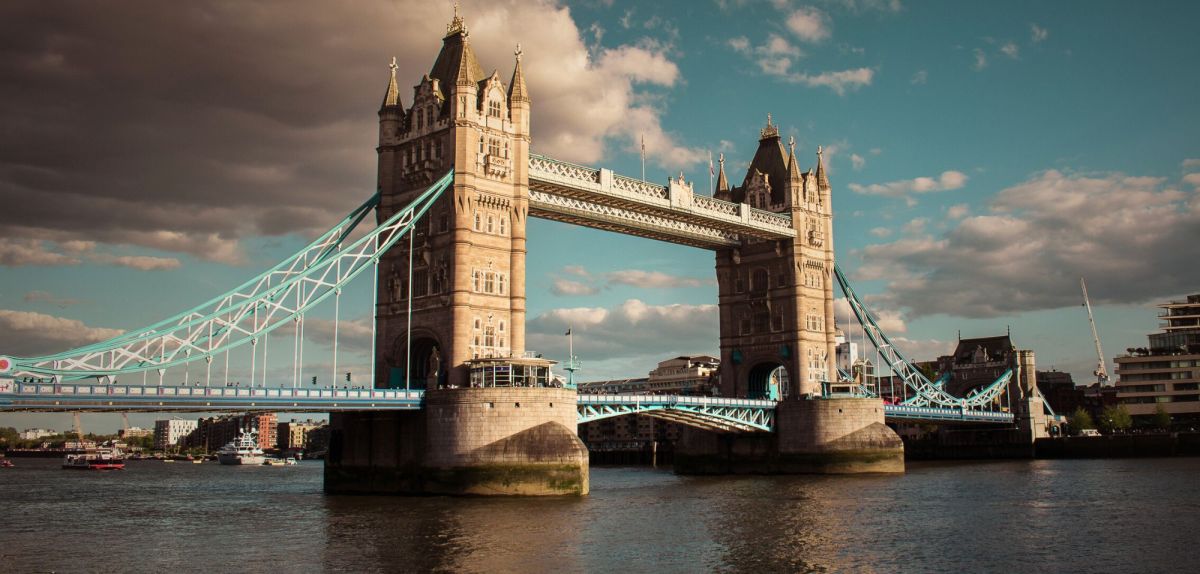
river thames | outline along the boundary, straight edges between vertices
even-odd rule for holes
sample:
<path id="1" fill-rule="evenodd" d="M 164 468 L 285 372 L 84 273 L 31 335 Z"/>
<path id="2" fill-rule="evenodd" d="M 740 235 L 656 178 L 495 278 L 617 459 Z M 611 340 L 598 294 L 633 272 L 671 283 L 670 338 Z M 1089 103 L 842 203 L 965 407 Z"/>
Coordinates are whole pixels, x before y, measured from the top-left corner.
<path id="1" fill-rule="evenodd" d="M 592 468 L 590 497 L 565 499 L 484 499 L 325 496 L 322 492 L 322 463 L 312 460 L 293 467 L 235 467 L 133 460 L 125 470 L 103 473 L 60 470 L 57 459 L 16 459 L 17 468 L 0 469 L 0 498 L 4 506 L 0 540 L 0 572 L 332 571 L 561 572 L 1195 572 L 1196 531 L 1200 525 L 1200 458 L 1155 459 L 910 463 L 907 474 L 896 476 L 683 477 L 644 467 Z"/>

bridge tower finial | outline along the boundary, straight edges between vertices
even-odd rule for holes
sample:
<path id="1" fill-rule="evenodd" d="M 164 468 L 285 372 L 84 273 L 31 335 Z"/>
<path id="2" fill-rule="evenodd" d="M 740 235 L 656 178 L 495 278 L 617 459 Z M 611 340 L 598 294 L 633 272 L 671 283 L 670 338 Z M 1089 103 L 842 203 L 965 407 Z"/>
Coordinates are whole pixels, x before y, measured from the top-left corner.
<path id="1" fill-rule="evenodd" d="M 453 7 L 454 11 L 452 21 L 447 27 L 447 37 L 457 33 L 462 33 L 464 36 L 468 33 L 463 20 L 459 13 L 459 1 L 455 0 Z"/>

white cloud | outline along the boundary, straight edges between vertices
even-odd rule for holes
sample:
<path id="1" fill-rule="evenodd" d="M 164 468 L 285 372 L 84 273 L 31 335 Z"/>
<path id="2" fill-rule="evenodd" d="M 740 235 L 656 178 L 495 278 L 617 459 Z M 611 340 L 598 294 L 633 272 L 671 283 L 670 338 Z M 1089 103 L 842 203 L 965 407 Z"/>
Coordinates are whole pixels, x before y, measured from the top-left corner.
<path id="1" fill-rule="evenodd" d="M 928 74 L 927 70 L 922 69 L 913 74 L 912 78 L 910 79 L 910 83 L 914 85 L 923 85 L 927 83 L 928 78 Z"/>
<path id="2" fill-rule="evenodd" d="M 52 244 L 36 239 L 0 238 L 0 265 L 13 267 L 46 265 L 44 266 L 75 265 L 81 262 L 79 258 L 54 251 Z"/>
<path id="3" fill-rule="evenodd" d="M 35 290 L 26 293 L 23 297 L 23 301 L 30 303 L 45 303 L 56 306 L 60 308 L 64 308 L 80 304 L 79 300 L 68 298 L 60 298 L 47 291 Z"/>
<path id="4" fill-rule="evenodd" d="M 925 218 L 914 218 L 902 227 L 902 231 L 904 234 L 913 235 L 918 234 L 924 231 L 927 221 Z"/>
<path id="5" fill-rule="evenodd" d="M 946 215 L 952 219 L 960 219 L 966 216 L 970 211 L 968 204 L 957 204 L 947 208 Z"/>
<path id="6" fill-rule="evenodd" d="M 605 276 L 610 284 L 617 284 L 643 288 L 664 288 L 662 289 L 697 287 L 712 284 L 713 280 L 677 276 L 657 271 L 631 270 L 620 270 L 608 273 Z"/>
<path id="7" fill-rule="evenodd" d="M 866 161 L 864 157 L 856 153 L 852 153 L 850 157 L 851 162 L 854 170 L 861 170 L 865 165 Z"/>
<path id="8" fill-rule="evenodd" d="M 871 84 L 874 76 L 874 70 L 870 68 L 859 68 L 839 71 L 828 71 L 813 75 L 802 73 L 788 75 L 785 79 L 790 82 L 803 84 L 812 87 L 827 87 L 839 95 L 844 95 L 846 91 L 852 91 Z"/>
<path id="9" fill-rule="evenodd" d="M 1048 38 L 1049 33 L 1048 30 L 1039 26 L 1035 23 L 1030 23 L 1031 35 L 1031 42 L 1035 44 L 1043 41 Z"/>
<path id="10" fill-rule="evenodd" d="M 998 193 L 985 214 L 965 218 L 939 237 L 923 234 L 865 248 L 860 253 L 865 263 L 855 274 L 856 278 L 888 280 L 888 293 L 880 299 L 890 307 L 906 309 L 909 318 L 944 313 L 956 316 L 983 317 L 1078 305 L 1078 277 L 1087 277 L 1094 303 L 1135 303 L 1194 290 L 1200 282 L 1200 268 L 1194 264 L 1195 246 L 1200 244 L 1200 191 L 1181 192 L 1161 178 L 1129 176 L 1122 174 L 1076 174 L 1050 170 Z M 1129 280 L 1140 277 L 1154 280 Z"/>
<path id="11" fill-rule="evenodd" d="M 549 356 L 566 355 L 566 342 L 563 334 L 569 326 L 573 330 L 575 351 L 585 362 L 618 358 L 657 356 L 657 360 L 681 353 L 716 352 L 719 337 L 718 328 L 718 309 L 716 305 L 650 305 L 636 299 L 630 299 L 612 309 L 587 307 L 554 309 L 529 320 L 526 325 L 527 347 L 545 352 Z"/>
<path id="12" fill-rule="evenodd" d="M 826 0 L 831 3 L 839 5 L 853 12 L 858 13 L 873 11 L 892 13 L 900 12 L 903 8 L 901 0 Z"/>
<path id="13" fill-rule="evenodd" d="M 828 88 L 839 95 L 872 84 L 875 71 L 867 67 L 835 71 L 827 71 L 816 73 L 794 70 L 794 64 L 805 55 L 803 51 L 783 37 L 774 33 L 769 33 L 763 44 L 754 47 L 746 37 L 735 37 L 726 42 L 736 52 L 752 60 L 765 75 L 778 78 L 789 83 Z"/>
<path id="14" fill-rule="evenodd" d="M 1013 59 L 1019 59 L 1019 53 L 1020 47 L 1014 42 L 1005 42 L 1000 48 L 1000 51 L 1010 58 Z"/>
<path id="15" fill-rule="evenodd" d="M 7 355 L 18 356 L 37 356 L 66 350 L 84 345 L 101 341 L 120 335 L 124 331 L 117 329 L 90 327 L 80 321 L 39 313 L 0 309 L 0 351 Z"/>
<path id="16" fill-rule="evenodd" d="M 974 60 L 973 68 L 978 71 L 984 69 L 988 64 L 986 53 L 980 48 L 976 48 L 973 50 Z"/>
<path id="17" fill-rule="evenodd" d="M 829 38 L 831 34 L 829 18 L 817 8 L 807 7 L 801 7 L 787 16 L 786 25 L 797 37 L 806 42 L 818 42 Z"/>
<path id="18" fill-rule="evenodd" d="M 566 296 L 591 295 L 597 293 L 598 289 L 580 282 L 560 278 L 554 280 L 550 290 L 553 295 Z"/>
<path id="19" fill-rule="evenodd" d="M 372 319 L 368 317 L 363 317 L 352 320 L 342 318 L 336 325 L 339 356 L 345 353 L 352 353 L 370 355 L 373 343 Z M 334 320 L 309 317 L 304 320 L 304 339 L 314 343 L 332 348 L 334 338 L 335 324 Z M 274 332 L 289 337 L 290 326 Z"/>
<path id="20" fill-rule="evenodd" d="M 1183 170 L 1188 171 L 1200 168 L 1200 158 L 1188 158 L 1190 159 L 1185 159 L 1181 162 L 1181 166 Z"/>
<path id="21" fill-rule="evenodd" d="M 173 258 L 146 256 L 117 256 L 105 254 L 98 254 L 90 258 L 92 261 L 127 267 L 143 271 L 154 270 L 166 270 L 179 268 L 181 264 L 180 260 Z"/>
<path id="22" fill-rule="evenodd" d="M 1182 178 L 1183 182 L 1191 185 L 1197 188 L 1200 188 L 1200 173 L 1191 173 L 1186 175 Z"/>
<path id="23" fill-rule="evenodd" d="M 568 265 L 563 268 L 563 272 L 573 275 L 583 277 L 589 277 L 590 275 L 586 268 L 580 265 Z"/>
<path id="24" fill-rule="evenodd" d="M 750 53 L 750 43 L 749 39 L 743 36 L 731 38 L 726 43 L 736 52 L 747 55 Z"/>
<path id="25" fill-rule="evenodd" d="M 891 229 L 884 227 L 876 227 L 870 230 L 870 232 L 873 236 L 880 238 L 885 238 L 891 235 L 892 231 Z"/>
<path id="26" fill-rule="evenodd" d="M 907 199 L 910 204 L 914 203 L 913 194 L 929 193 L 959 189 L 963 187 L 969 178 L 964 173 L 952 170 L 943 172 L 939 177 L 920 177 L 908 180 L 902 180 L 878 184 L 863 185 L 855 183 L 851 183 L 847 186 L 850 190 L 860 194 Z"/>

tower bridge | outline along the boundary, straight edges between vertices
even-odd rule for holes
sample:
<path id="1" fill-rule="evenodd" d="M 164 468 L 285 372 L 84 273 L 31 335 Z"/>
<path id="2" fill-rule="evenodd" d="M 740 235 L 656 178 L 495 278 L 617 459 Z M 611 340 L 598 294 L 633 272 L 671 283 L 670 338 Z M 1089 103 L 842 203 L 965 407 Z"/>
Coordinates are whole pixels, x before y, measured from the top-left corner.
<path id="1" fill-rule="evenodd" d="M 39 358 L 0 357 L 0 410 L 174 411 L 267 410 L 331 413 L 331 445 L 324 478 L 328 492 L 523 494 L 586 494 L 588 453 L 576 434 L 577 423 L 639 413 L 690 425 L 676 452 L 677 470 L 684 472 L 901 472 L 903 445 L 884 421 L 928 421 L 999 425 L 1033 437 L 1041 403 L 1009 373 L 963 398 L 951 395 L 921 374 L 890 340 L 834 264 L 832 190 L 819 148 L 813 169 L 801 170 L 793 141 L 785 146 L 769 116 L 742 184 L 730 185 L 723 159 L 712 196 L 698 193 L 681 176 L 660 185 L 530 152 L 532 99 L 524 80 L 519 47 L 508 83 L 479 66 L 463 19 L 455 14 L 431 70 L 420 78 L 406 107 L 393 61 L 379 114 L 378 193 L 295 255 L 221 296 L 173 317 L 96 344 Z M 580 395 L 552 383 L 550 361 L 525 350 L 527 223 L 532 216 L 713 250 L 719 295 L 720 397 Z M 373 361 L 369 389 L 302 389 L 304 317 L 322 303 L 334 305 L 333 376 L 338 376 L 338 325 L 343 288 L 367 272 L 374 277 Z M 839 285 L 872 343 L 909 392 L 903 404 L 885 404 L 866 385 L 840 377 L 835 365 L 834 284 Z M 294 335 L 292 384 L 268 384 L 268 335 Z M 234 349 L 250 350 L 250 386 L 229 388 L 229 356 Z M 172 385 L 165 379 L 167 369 L 203 372 L 203 385 Z M 351 232 L 374 210 L 377 228 L 352 241 Z M 999 409 L 999 398 L 1007 392 L 1012 410 Z"/>

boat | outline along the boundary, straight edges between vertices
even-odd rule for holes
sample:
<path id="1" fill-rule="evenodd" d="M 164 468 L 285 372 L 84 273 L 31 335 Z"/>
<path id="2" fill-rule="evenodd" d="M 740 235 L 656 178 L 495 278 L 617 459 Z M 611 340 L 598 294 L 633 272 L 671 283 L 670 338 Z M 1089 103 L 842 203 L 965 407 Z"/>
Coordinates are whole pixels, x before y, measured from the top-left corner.
<path id="1" fill-rule="evenodd" d="M 294 465 L 298 464 L 298 459 L 291 457 L 289 457 L 283 460 L 286 465 Z"/>
<path id="2" fill-rule="evenodd" d="M 64 458 L 62 468 L 67 469 L 94 470 L 115 470 L 124 469 L 125 465 L 124 454 L 117 448 L 95 448 L 85 450 L 84 452 L 67 454 Z"/>
<path id="3" fill-rule="evenodd" d="M 16 466 L 11 462 L 11 461 L 6 458 L 4 459 L 0 459 L 0 468 L 12 468 Z"/>
<path id="4" fill-rule="evenodd" d="M 266 458 L 262 464 L 266 466 L 282 466 L 285 464 L 284 460 L 276 458 Z"/>
<path id="5" fill-rule="evenodd" d="M 242 431 L 236 438 L 217 451 L 218 462 L 223 465 L 261 465 L 265 462 L 264 452 L 257 444 L 257 433 L 253 431 Z"/>

